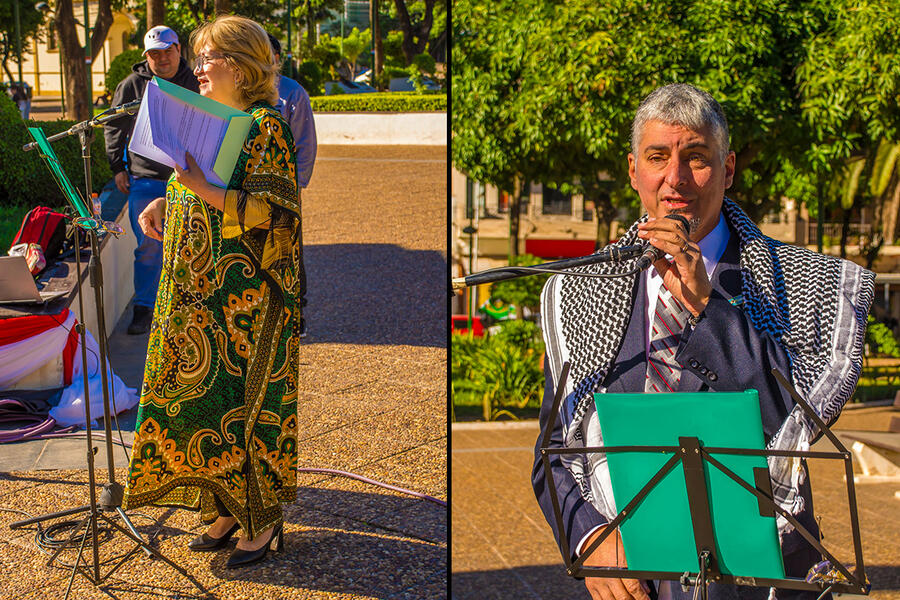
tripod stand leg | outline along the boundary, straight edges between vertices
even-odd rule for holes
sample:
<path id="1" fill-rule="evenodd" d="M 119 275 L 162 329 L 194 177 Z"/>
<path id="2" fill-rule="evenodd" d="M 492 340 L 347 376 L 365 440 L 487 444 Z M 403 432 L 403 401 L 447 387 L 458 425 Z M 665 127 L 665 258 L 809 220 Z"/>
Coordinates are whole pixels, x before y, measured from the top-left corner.
<path id="1" fill-rule="evenodd" d="M 72 571 L 64 598 L 66 600 L 68 599 L 75 576 L 78 572 L 81 561 L 83 550 L 88 534 L 88 527 L 93 516 L 89 516 L 81 522 L 84 524 L 84 532 L 82 536 L 76 561 L 72 569 Z M 51 563 L 55 558 L 64 547 L 61 545 L 51 558 Z"/>
<path id="2" fill-rule="evenodd" d="M 75 532 L 70 536 L 69 540 L 75 539 L 78 530 L 84 528 L 87 532 L 87 526 L 91 517 L 90 514 L 82 519 L 74 528 Z M 47 566 L 51 566 L 58 556 L 66 547 L 66 543 L 61 543 L 50 556 L 47 562 Z M 84 541 L 83 536 L 81 544 L 83 548 Z M 79 555 L 80 557 L 80 550 Z"/>
<path id="3" fill-rule="evenodd" d="M 90 504 L 57 512 L 38 516 L 23 520 L 14 522 L 9 525 L 9 529 L 15 529 L 46 520 L 52 519 L 91 510 Z"/>
<path id="4" fill-rule="evenodd" d="M 125 512 L 121 507 L 116 507 L 115 510 L 128 529 L 130 530 L 134 537 L 141 540 L 141 546 L 148 558 L 153 559 L 154 555 L 148 548 L 149 545 L 145 542 Z"/>
<path id="5" fill-rule="evenodd" d="M 105 520 L 111 526 L 118 530 L 144 548 L 148 552 L 152 553 L 154 557 L 161 559 L 182 574 L 194 581 L 188 572 L 182 567 L 175 563 L 164 555 L 157 549 L 152 547 L 139 536 L 134 534 L 102 513 L 98 515 Z"/>

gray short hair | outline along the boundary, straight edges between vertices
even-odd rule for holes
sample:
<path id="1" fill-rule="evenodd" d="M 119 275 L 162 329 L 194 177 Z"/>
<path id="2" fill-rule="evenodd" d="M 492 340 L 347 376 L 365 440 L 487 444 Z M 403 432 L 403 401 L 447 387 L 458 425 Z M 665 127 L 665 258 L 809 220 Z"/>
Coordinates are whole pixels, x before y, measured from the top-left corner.
<path id="1" fill-rule="evenodd" d="M 723 110 L 719 103 L 708 93 L 688 84 L 675 83 L 660 87 L 653 91 L 642 101 L 637 110 L 632 124 L 631 141 L 632 153 L 637 154 L 639 144 L 643 129 L 648 121 L 656 120 L 668 125 L 678 125 L 696 131 L 709 126 L 719 148 L 722 162 L 726 159 L 729 149 L 729 134 L 727 121 Z"/>

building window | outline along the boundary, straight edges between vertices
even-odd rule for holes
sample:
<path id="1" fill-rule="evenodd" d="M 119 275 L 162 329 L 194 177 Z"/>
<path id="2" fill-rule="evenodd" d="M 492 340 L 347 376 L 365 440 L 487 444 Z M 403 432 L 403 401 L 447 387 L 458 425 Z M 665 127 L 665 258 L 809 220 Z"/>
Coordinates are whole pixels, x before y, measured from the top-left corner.
<path id="1" fill-rule="evenodd" d="M 572 215 L 572 199 L 571 194 L 565 194 L 556 189 L 544 185 L 542 188 L 542 213 L 545 215 Z"/>

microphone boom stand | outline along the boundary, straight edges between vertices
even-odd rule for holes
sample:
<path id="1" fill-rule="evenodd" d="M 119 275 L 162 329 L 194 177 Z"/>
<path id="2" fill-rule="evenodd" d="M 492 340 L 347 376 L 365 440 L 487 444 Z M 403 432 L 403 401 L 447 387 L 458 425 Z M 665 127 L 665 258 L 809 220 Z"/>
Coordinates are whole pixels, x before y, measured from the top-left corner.
<path id="1" fill-rule="evenodd" d="M 80 255 L 79 228 L 84 227 L 87 231 L 91 246 L 91 254 L 88 266 L 90 284 L 93 289 L 98 330 L 99 364 L 101 377 L 108 478 L 104 485 L 98 501 L 95 488 L 94 453 L 92 438 L 85 325 L 81 322 L 75 326 L 80 338 L 82 353 L 89 489 L 89 504 L 10 523 L 10 529 L 16 529 L 31 524 L 87 511 L 87 514 L 77 526 L 69 541 L 75 541 L 82 527 L 85 531 L 80 536 L 79 551 L 65 595 L 67 599 L 76 573 L 80 573 L 97 587 L 130 558 L 141 547 L 149 558 L 159 558 L 186 577 L 203 592 L 207 592 L 200 583 L 183 568 L 165 556 L 143 539 L 122 508 L 124 488 L 115 478 L 115 466 L 112 449 L 109 378 L 108 373 L 108 354 L 103 296 L 103 280 L 97 225 L 89 226 L 77 225 L 74 231 L 79 310 L 83 320 L 84 310 L 82 288 L 83 284 Z M 75 134 L 81 143 L 84 171 L 86 198 L 90 198 L 92 187 L 90 147 L 94 136 L 93 128 L 117 118 L 137 112 L 138 101 L 116 108 L 114 112 L 78 123 L 68 130 L 47 138 L 48 143 Z M 135 547 L 128 552 L 104 575 L 100 571 L 98 519 L 102 519 L 110 526 L 136 543 Z M 91 535 L 93 560 L 91 570 L 81 564 L 82 554 L 89 530 Z M 101 511 L 114 511 L 126 526 L 124 528 Z M 48 561 L 49 566 L 69 544 L 65 543 L 55 550 Z M 24 145 L 23 152 L 37 147 L 36 142 Z"/>

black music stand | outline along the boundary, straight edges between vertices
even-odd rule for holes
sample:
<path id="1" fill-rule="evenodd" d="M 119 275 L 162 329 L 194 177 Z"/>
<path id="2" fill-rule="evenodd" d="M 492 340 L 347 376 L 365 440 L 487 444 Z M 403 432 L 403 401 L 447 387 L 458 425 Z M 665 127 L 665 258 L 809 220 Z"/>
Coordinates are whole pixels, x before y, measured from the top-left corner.
<path id="1" fill-rule="evenodd" d="M 613 577 L 680 581 L 683 586 L 698 586 L 701 597 L 705 600 L 708 582 L 750 586 L 860 594 L 868 594 L 868 588 L 862 554 L 852 466 L 851 454 L 778 370 L 773 370 L 774 375 L 801 408 L 817 425 L 838 451 L 834 452 L 771 450 L 756 450 L 737 448 L 704 447 L 697 437 L 680 437 L 678 446 L 607 446 L 576 448 L 553 448 L 549 445 L 551 433 L 554 429 L 570 365 L 567 361 L 563 366 L 550 415 L 542 434 L 540 448 L 563 553 L 568 575 L 576 577 Z M 782 516 L 817 550 L 827 559 L 841 576 L 831 581 L 812 583 L 794 578 L 777 579 L 743 576 L 721 572 L 717 562 L 715 542 L 704 471 L 704 462 L 719 471 L 756 497 L 760 507 Z M 768 477 L 758 478 L 753 487 L 710 454 L 838 459 L 844 461 L 856 568 L 853 574 L 842 564 L 792 515 L 774 502 Z M 577 559 L 573 561 L 566 537 L 558 493 L 553 477 L 549 476 L 551 456 L 568 454 L 613 453 L 616 452 L 666 453 L 673 455 L 624 507 Z M 585 561 L 600 545 L 637 507 L 647 495 L 680 461 L 683 465 L 697 556 L 697 570 L 682 573 L 667 571 L 632 570 L 609 567 L 584 567 Z"/>

